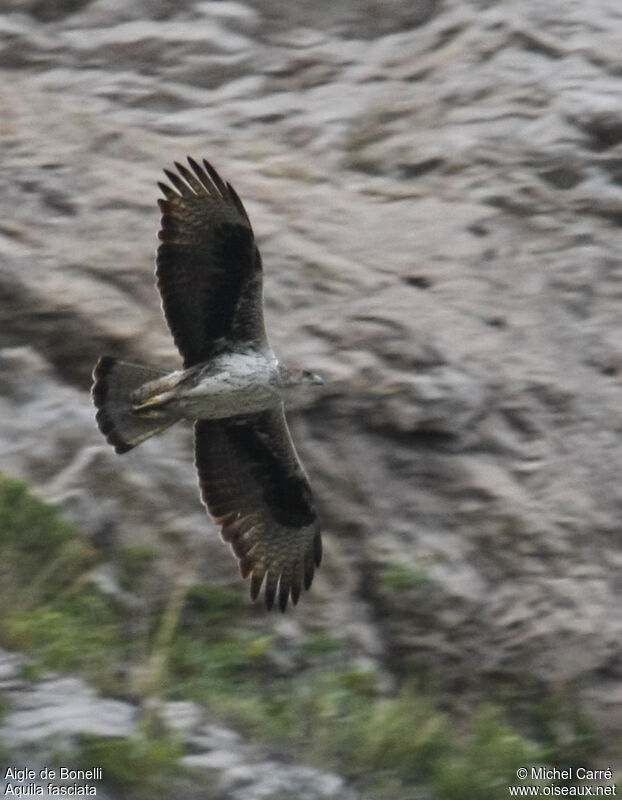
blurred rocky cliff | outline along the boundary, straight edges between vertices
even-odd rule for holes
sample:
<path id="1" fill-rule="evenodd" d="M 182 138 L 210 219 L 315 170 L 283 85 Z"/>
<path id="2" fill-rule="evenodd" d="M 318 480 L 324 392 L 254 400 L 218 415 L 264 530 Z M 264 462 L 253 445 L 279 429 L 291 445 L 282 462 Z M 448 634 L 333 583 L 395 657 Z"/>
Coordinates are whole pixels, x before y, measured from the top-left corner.
<path id="1" fill-rule="evenodd" d="M 264 257 L 266 312 L 273 345 L 284 360 L 297 360 L 329 379 L 325 392 L 290 410 L 289 419 L 324 521 L 325 559 L 312 590 L 285 618 L 266 614 L 262 626 L 288 632 L 324 628 L 398 679 L 412 668 L 433 670 L 446 689 L 484 696 L 494 682 L 574 687 L 590 712 L 612 729 L 622 728 L 622 359 L 620 226 L 622 222 L 622 10 L 616 0 L 581 1 L 349 2 L 114 0 L 4 0 L 0 14 L 0 208 L 0 470 L 28 479 L 42 496 L 59 501 L 93 541 L 158 542 L 172 578 L 191 561 L 202 579 L 248 590 L 198 501 L 189 430 L 180 426 L 120 459 L 96 431 L 89 393 L 91 367 L 101 353 L 175 366 L 178 362 L 154 292 L 153 259 L 159 218 L 155 201 L 162 168 L 189 155 L 209 158 L 246 203 Z"/>

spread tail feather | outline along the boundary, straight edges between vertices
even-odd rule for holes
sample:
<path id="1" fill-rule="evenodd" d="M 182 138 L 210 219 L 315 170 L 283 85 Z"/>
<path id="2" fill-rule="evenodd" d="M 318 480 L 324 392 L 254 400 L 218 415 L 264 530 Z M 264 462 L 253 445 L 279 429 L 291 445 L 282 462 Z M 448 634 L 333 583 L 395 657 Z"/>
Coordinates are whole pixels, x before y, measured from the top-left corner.
<path id="1" fill-rule="evenodd" d="M 166 375 L 166 371 L 151 367 L 127 363 L 105 355 L 98 360 L 93 372 L 92 398 L 97 410 L 96 421 L 102 433 L 118 453 L 125 453 L 148 438 L 166 429 L 175 422 L 176 418 L 139 416 L 132 408 L 131 394 L 144 384 Z"/>

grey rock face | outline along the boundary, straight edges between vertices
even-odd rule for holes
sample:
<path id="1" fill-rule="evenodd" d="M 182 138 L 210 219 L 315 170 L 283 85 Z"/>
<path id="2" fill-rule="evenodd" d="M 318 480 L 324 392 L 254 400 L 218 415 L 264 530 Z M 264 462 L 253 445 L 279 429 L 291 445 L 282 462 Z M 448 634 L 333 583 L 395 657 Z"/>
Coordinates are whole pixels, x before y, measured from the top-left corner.
<path id="1" fill-rule="evenodd" d="M 98 1 L 68 4 L 51 20 L 36 5 L 7 5 L 0 16 L 2 202 L 0 225 L 1 468 L 33 480 L 43 493 L 61 500 L 87 530 L 129 535 L 177 535 L 209 555 L 204 574 L 239 581 L 231 558 L 208 525 L 196 498 L 187 429 L 178 428 L 119 461 L 97 437 L 87 394 L 90 369 L 99 352 L 175 365 L 175 354 L 160 316 L 151 273 L 157 221 L 154 185 L 161 167 L 189 153 L 209 157 L 235 185 L 248 206 L 264 257 L 268 322 L 276 351 L 324 373 L 331 383 L 321 398 L 291 411 L 292 427 L 314 485 L 325 524 L 327 555 L 313 590 L 296 612 L 298 624 L 332 627 L 355 648 L 399 672 L 408 663 L 428 664 L 446 681 L 484 692 L 491 679 L 577 684 L 592 711 L 618 729 L 622 721 L 620 699 L 622 462 L 621 299 L 622 135 L 618 2 L 495 2 L 365 4 L 367 15 L 353 3 L 268 3 L 121 4 Z"/>

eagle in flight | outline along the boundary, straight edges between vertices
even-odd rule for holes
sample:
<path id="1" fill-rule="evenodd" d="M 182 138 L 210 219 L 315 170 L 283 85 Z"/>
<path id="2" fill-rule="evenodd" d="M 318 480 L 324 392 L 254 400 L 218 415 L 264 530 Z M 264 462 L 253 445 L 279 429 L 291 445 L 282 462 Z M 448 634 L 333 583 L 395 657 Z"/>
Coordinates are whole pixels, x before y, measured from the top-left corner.
<path id="1" fill-rule="evenodd" d="M 117 453 L 124 453 L 181 419 L 194 420 L 195 459 L 202 502 L 237 556 L 242 577 L 250 576 L 250 596 L 256 600 L 264 583 L 265 603 L 270 610 L 276 599 L 282 612 L 290 599 L 297 604 L 303 585 L 308 590 L 322 553 L 320 531 L 308 479 L 295 450 L 284 415 L 284 400 L 302 386 L 322 384 L 322 379 L 311 372 L 280 365 L 269 344 L 264 326 L 262 288 L 262 261 L 245 208 L 232 186 L 223 180 L 208 162 L 199 163 L 188 157 L 189 168 L 175 162 L 178 173 L 164 170 L 171 185 L 158 183 L 164 197 L 158 200 L 162 214 L 156 262 L 156 277 L 164 315 L 184 365 L 175 372 L 129 363 L 104 355 L 94 367 L 92 394 L 98 427 Z"/>

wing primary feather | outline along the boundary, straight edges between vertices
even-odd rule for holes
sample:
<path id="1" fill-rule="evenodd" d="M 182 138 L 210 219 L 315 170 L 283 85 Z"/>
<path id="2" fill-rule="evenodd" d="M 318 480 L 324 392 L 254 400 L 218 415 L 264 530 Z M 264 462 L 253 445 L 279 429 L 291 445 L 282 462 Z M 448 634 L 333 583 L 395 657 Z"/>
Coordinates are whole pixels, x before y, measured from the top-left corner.
<path id="1" fill-rule="evenodd" d="M 238 537 L 231 542 L 232 549 L 238 559 L 248 559 L 249 551 L 253 549 L 254 544 L 249 537 Z"/>
<path id="2" fill-rule="evenodd" d="M 209 177 L 222 196 L 225 197 L 226 195 L 226 187 L 225 183 L 212 165 L 208 161 L 204 159 L 203 161 L 203 165 Z"/>
<path id="3" fill-rule="evenodd" d="M 201 194 L 204 192 L 204 188 L 194 175 L 182 164 L 178 162 L 174 162 L 177 169 L 181 175 L 188 184 L 193 190 L 197 194 Z"/>
<path id="4" fill-rule="evenodd" d="M 290 583 L 289 578 L 286 578 L 284 574 L 281 574 L 279 585 L 279 607 L 281 612 L 285 612 L 287 605 L 290 592 Z"/>
<path id="5" fill-rule="evenodd" d="M 246 551 L 244 555 L 245 558 L 252 562 L 253 566 L 256 562 L 256 551 L 261 547 L 261 542 L 256 540 L 254 536 L 251 539 L 249 536 L 249 542 L 246 548 Z M 255 557 L 252 556 L 255 554 Z"/>
<path id="6" fill-rule="evenodd" d="M 177 175 L 173 172 L 167 169 L 164 169 L 164 172 L 169 180 L 175 187 L 182 196 L 187 198 L 193 196 L 189 186 Z"/>
<path id="7" fill-rule="evenodd" d="M 233 535 L 229 540 L 232 549 L 237 558 L 240 559 L 244 557 L 249 547 L 247 543 L 245 543 L 244 539 L 238 535 Z"/>
<path id="8" fill-rule="evenodd" d="M 166 184 L 162 182 L 158 182 L 158 186 L 168 200 L 174 199 L 174 198 L 178 197 L 177 193 L 170 187 Z"/>
<path id="9" fill-rule="evenodd" d="M 206 174 L 202 167 L 195 161 L 192 157 L 188 156 L 188 161 L 191 167 L 204 188 L 206 190 L 210 193 L 213 193 L 215 188 L 212 182 Z"/>
<path id="10" fill-rule="evenodd" d="M 300 570 L 298 566 L 297 566 L 294 573 L 292 578 L 291 589 L 291 597 L 293 605 L 296 605 L 299 599 L 301 592 L 301 579 Z"/>
<path id="11" fill-rule="evenodd" d="M 322 541 L 321 536 L 318 531 L 315 535 L 313 544 L 314 550 L 314 558 L 315 566 L 319 567 L 321 563 L 322 557 Z"/>
<path id="12" fill-rule="evenodd" d="M 307 591 L 312 584 L 314 572 L 314 564 L 312 559 L 306 559 L 304 567 L 304 586 Z"/>
<path id="13" fill-rule="evenodd" d="M 266 576 L 265 593 L 265 600 L 267 609 L 271 610 L 274 604 L 276 594 L 278 579 L 278 574 L 273 571 L 269 571 Z"/>
<path id="14" fill-rule="evenodd" d="M 231 184 L 227 182 L 226 186 L 230 196 L 233 201 L 235 205 L 237 210 L 241 213 L 252 229 L 251 223 L 245 208 L 239 196 Z"/>
<path id="15" fill-rule="evenodd" d="M 254 564 L 253 560 L 246 557 L 241 557 L 239 560 L 239 568 L 241 576 L 245 579 L 251 572 L 253 568 Z"/>
<path id="16" fill-rule="evenodd" d="M 251 599 L 255 601 L 259 595 L 261 588 L 262 583 L 264 578 L 265 570 L 261 568 L 256 568 L 251 575 L 250 590 Z"/>

